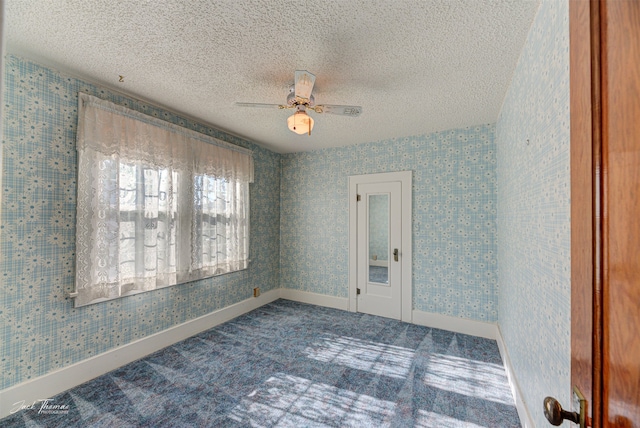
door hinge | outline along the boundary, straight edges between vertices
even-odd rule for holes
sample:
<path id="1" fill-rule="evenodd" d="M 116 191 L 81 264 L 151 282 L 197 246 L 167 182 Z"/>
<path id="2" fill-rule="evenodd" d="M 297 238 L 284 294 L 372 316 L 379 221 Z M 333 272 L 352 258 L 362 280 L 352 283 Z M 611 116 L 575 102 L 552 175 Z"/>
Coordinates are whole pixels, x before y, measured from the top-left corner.
<path id="1" fill-rule="evenodd" d="M 361 195 L 359 194 L 357 194 L 357 198 L 356 199 L 358 202 L 361 201 Z"/>
<path id="2" fill-rule="evenodd" d="M 360 295 L 361 292 L 360 288 L 356 288 L 356 295 Z"/>

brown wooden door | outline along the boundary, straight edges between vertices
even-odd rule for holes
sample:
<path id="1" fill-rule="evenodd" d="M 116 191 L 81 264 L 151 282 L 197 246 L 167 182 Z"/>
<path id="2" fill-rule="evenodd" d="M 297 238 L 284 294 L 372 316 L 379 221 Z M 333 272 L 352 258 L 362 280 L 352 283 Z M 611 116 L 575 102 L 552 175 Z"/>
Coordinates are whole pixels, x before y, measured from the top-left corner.
<path id="1" fill-rule="evenodd" d="M 640 0 L 608 0 L 597 2 L 571 0 L 570 5 L 571 101 L 572 275 L 572 382 L 582 391 L 589 403 L 589 415 L 593 427 L 640 427 Z"/>

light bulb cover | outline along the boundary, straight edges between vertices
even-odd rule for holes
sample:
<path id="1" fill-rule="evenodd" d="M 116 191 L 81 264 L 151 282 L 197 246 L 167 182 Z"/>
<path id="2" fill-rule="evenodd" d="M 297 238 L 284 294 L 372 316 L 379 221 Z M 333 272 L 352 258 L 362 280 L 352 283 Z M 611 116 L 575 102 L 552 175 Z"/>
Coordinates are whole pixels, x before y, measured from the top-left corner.
<path id="1" fill-rule="evenodd" d="M 301 135 L 310 133 L 313 128 L 314 120 L 303 111 L 298 111 L 287 119 L 287 123 L 289 130 L 296 133 Z"/>

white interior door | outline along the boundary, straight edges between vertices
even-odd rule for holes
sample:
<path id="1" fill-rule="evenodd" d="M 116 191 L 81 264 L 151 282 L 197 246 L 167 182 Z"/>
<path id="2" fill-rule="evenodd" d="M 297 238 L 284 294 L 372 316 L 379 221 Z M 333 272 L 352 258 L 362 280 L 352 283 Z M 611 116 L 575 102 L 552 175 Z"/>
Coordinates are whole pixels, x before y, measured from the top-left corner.
<path id="1" fill-rule="evenodd" d="M 353 312 L 364 312 L 411 322 L 413 314 L 412 292 L 412 170 L 349 176 L 349 294 L 348 309 Z M 398 248 L 398 262 L 395 261 L 394 252 Z M 381 228 L 376 224 L 383 224 Z"/>
<path id="2" fill-rule="evenodd" d="M 402 267 L 400 258 L 402 257 L 402 203 L 401 182 L 389 182 L 362 184 L 357 185 L 358 200 L 357 207 L 357 311 L 401 320 L 402 310 Z"/>

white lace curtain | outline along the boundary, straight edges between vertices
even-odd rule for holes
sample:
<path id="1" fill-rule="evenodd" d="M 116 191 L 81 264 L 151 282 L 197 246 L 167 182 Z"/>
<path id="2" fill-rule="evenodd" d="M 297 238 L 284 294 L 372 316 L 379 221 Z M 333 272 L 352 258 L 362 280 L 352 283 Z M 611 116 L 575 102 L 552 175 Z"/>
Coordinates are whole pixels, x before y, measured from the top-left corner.
<path id="1" fill-rule="evenodd" d="M 80 92 L 77 141 L 78 159 L 78 180 L 76 250 L 76 289 L 74 295 L 76 307 L 247 268 L 249 252 L 249 183 L 253 181 L 253 159 L 250 151 Z"/>

